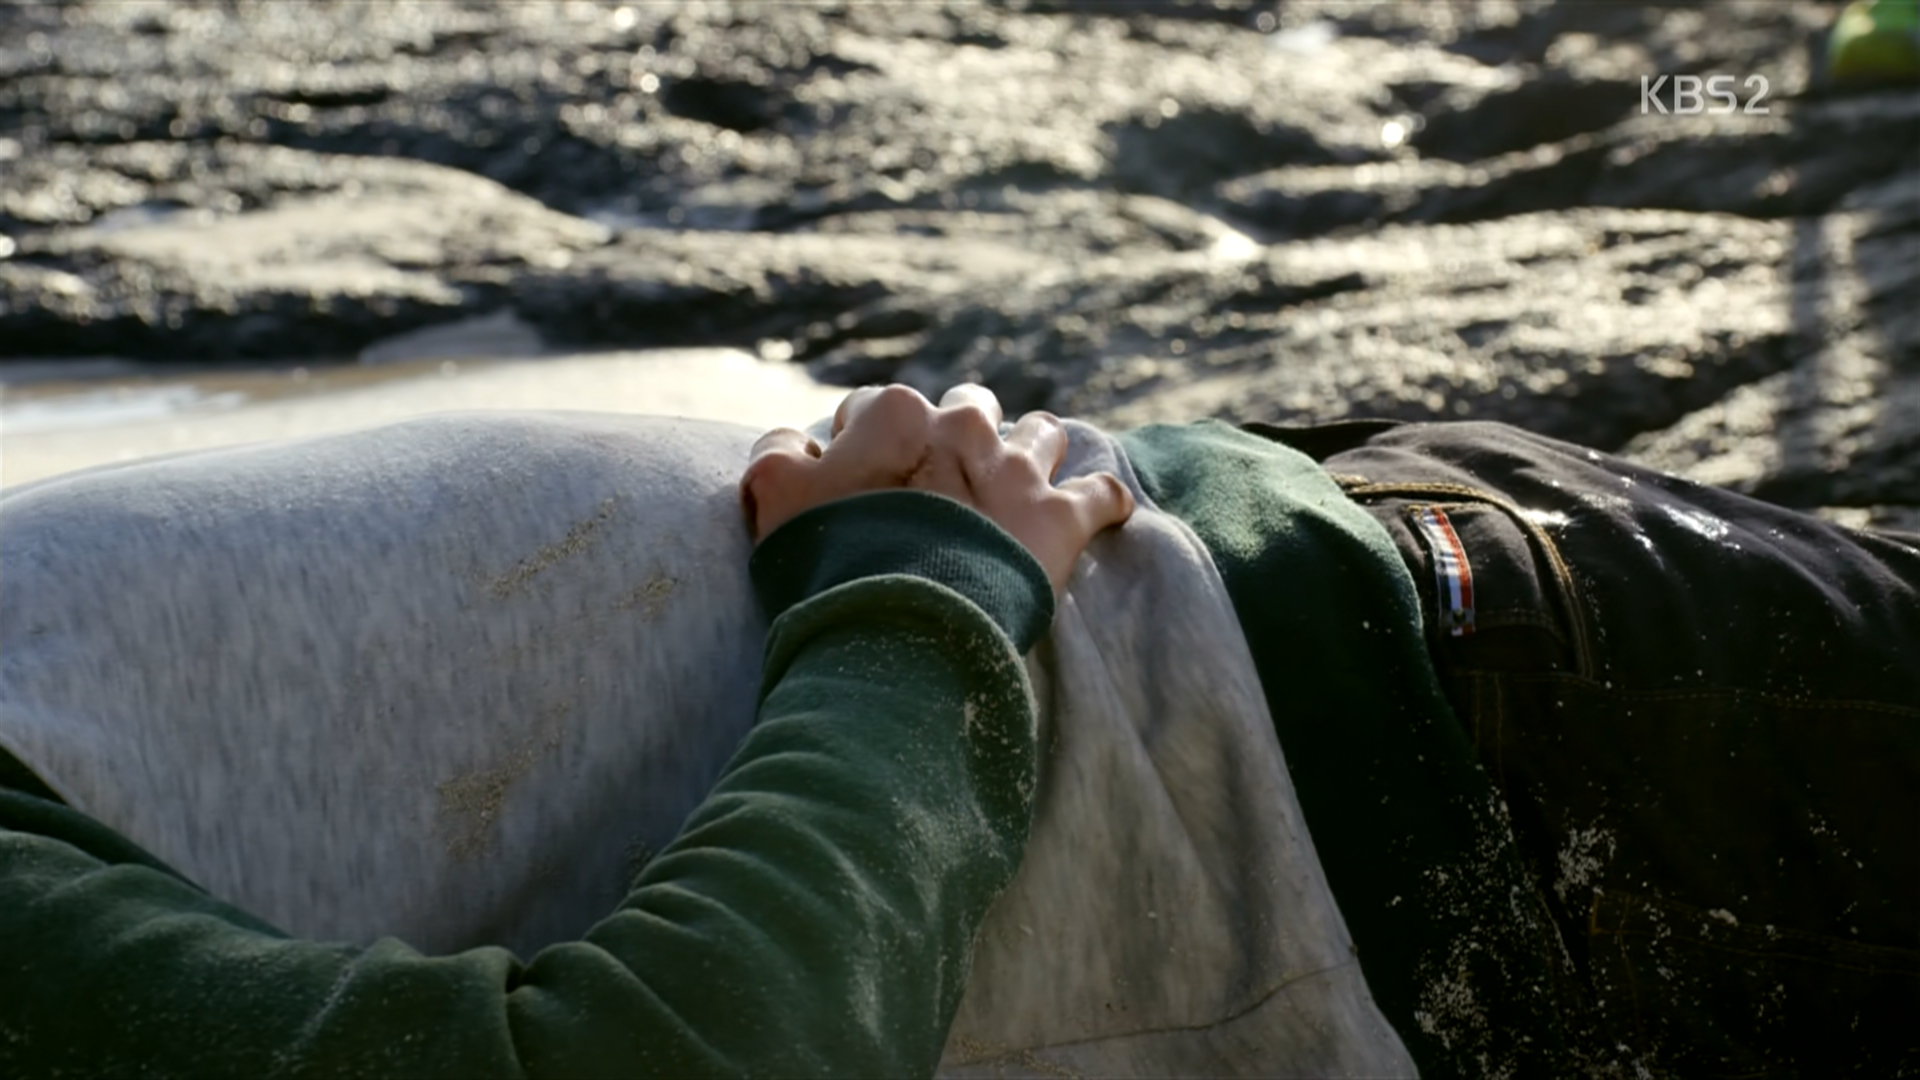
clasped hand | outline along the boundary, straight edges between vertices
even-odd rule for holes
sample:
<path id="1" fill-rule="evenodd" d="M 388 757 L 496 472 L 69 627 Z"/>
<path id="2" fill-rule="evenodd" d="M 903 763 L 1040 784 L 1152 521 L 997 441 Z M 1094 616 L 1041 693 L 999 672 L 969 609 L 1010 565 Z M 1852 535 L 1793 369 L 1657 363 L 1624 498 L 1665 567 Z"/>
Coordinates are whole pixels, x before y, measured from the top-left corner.
<path id="1" fill-rule="evenodd" d="M 871 490 L 918 489 L 951 498 L 985 515 L 1021 543 L 1040 562 L 1058 593 L 1093 534 L 1129 519 L 1135 506 L 1130 492 L 1113 474 L 1103 472 L 1052 483 L 1069 446 L 1066 432 L 1059 419 L 1044 411 L 1025 414 L 1001 439 L 1002 408 L 991 392 L 974 384 L 951 389 L 936 407 L 911 387 L 896 385 L 856 389 L 836 409 L 828 447 L 793 428 L 777 428 L 757 440 L 739 487 L 754 542 L 810 508 Z"/>

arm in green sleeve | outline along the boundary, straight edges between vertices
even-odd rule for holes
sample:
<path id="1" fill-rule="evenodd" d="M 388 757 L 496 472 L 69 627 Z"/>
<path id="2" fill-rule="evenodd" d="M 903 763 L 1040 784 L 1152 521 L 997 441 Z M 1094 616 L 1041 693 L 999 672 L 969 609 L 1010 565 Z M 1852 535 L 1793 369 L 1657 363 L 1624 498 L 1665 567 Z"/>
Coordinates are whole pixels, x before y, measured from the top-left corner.
<path id="1" fill-rule="evenodd" d="M 677 840 L 645 869 L 620 907 L 578 941 L 552 946 L 524 963 L 498 947 L 428 958 L 391 939 L 360 949 L 294 940 L 199 890 L 90 818 L 42 799 L 0 789 L 0 1074 L 369 1076 L 928 1075 L 935 1066 L 965 982 L 973 933 L 1020 861 L 1030 820 L 1036 753 L 1032 704 L 1019 659 L 1051 619 L 1051 590 L 1041 569 L 1007 534 L 959 504 L 921 493 L 893 492 L 845 501 L 804 514 L 763 543 L 753 571 L 772 614 L 760 720 Z"/>

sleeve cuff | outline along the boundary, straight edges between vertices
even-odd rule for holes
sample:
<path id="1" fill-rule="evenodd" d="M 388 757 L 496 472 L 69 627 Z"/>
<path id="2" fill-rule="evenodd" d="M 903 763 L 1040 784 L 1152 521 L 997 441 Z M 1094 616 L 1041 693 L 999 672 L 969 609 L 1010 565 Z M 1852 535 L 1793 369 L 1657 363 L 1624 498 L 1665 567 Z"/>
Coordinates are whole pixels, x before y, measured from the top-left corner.
<path id="1" fill-rule="evenodd" d="M 770 622 L 800 602 L 854 580 L 896 574 L 914 576 L 946 586 L 979 606 L 1025 655 L 1044 634 L 1054 615 L 1054 592 L 1042 566 L 1018 541 L 983 515 L 950 498 L 921 491 L 897 490 L 865 493 L 808 510 L 775 530 L 761 542 L 751 558 L 750 574 Z"/>

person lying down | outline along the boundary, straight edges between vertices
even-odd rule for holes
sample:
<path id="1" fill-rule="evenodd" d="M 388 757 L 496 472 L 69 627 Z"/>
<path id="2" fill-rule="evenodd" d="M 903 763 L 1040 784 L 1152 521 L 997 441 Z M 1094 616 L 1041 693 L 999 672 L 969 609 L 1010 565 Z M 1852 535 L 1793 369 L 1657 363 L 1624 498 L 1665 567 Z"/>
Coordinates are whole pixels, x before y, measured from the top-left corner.
<path id="1" fill-rule="evenodd" d="M 1299 428 L 1205 422 L 1114 433 L 1039 413 L 1011 419 L 977 386 L 932 401 L 895 386 L 857 391 L 810 433 L 625 415 L 492 413 L 438 416 L 349 434 L 101 467 L 0 494 L 0 950 L 14 971 L 0 1005 L 0 1070 L 7 1075 L 1366 1075 L 1564 1075 L 1613 1069 L 1886 1073 L 1920 1062 L 1908 1022 L 1920 1000 L 1920 850 L 1909 842 L 1920 741 L 1920 537 L 1845 529 L 1500 425 L 1358 422 Z"/>

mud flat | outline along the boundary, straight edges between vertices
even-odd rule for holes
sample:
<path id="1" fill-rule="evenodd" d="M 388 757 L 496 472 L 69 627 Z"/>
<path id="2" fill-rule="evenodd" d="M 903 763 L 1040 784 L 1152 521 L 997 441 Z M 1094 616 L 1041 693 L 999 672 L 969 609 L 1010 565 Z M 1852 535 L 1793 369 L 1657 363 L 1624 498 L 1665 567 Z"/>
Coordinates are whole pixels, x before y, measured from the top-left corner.
<path id="1" fill-rule="evenodd" d="M 154 365 L 341 358 L 412 330 L 506 316 L 560 350 L 728 347 L 790 364 L 835 385 L 899 379 L 929 389 L 978 378 L 1008 402 L 1119 423 L 1158 419 L 1478 418 L 1508 421 L 1784 503 L 1882 520 L 1920 507 L 1920 95 L 1912 87 L 1835 93 L 1815 62 L 1838 5 L 1814 0 L 1740 0 L 1704 5 L 1067 0 L 911 4 L 176 2 L 0 5 L 0 355 L 15 357 L 127 356 Z M 1644 101 L 1642 76 L 1717 73 L 1738 79 L 1741 109 L 1688 115 Z"/>

